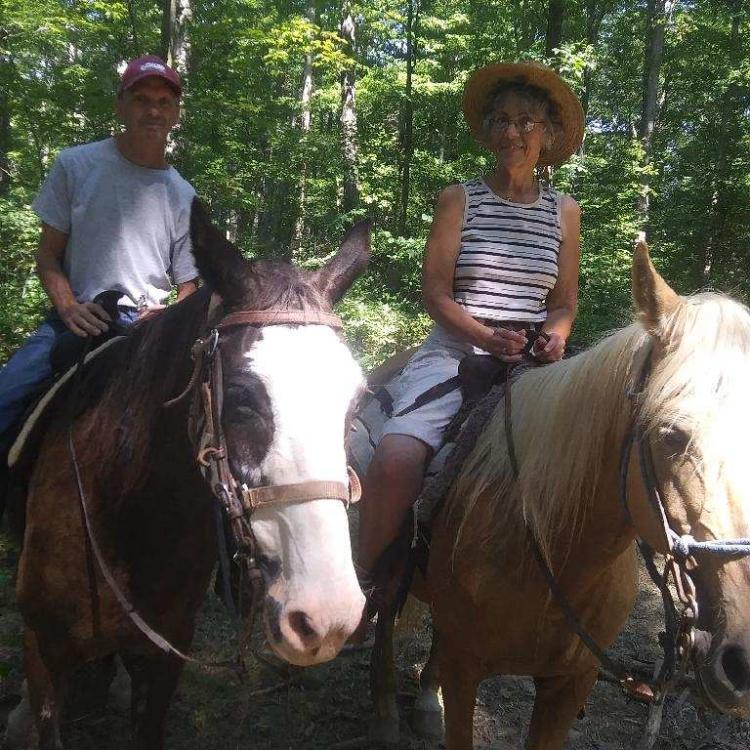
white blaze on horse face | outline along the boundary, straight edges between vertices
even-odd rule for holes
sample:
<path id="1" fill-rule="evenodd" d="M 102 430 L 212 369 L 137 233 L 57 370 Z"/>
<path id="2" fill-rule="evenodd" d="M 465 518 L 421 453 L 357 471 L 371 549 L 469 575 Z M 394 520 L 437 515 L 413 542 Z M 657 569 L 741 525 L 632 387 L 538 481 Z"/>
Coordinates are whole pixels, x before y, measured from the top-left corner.
<path id="1" fill-rule="evenodd" d="M 331 328 L 322 326 L 268 326 L 246 355 L 254 374 L 262 380 L 270 400 L 274 422 L 272 442 L 260 468 L 267 483 L 276 485 L 315 480 L 348 481 L 344 441 L 346 415 L 363 383 L 362 372 L 347 348 Z M 333 657 L 358 622 L 365 602 L 353 568 L 347 516 L 343 502 L 323 498 L 315 501 L 258 509 L 251 524 L 263 554 L 281 561 L 280 577 L 270 584 L 268 593 L 280 604 L 281 655 L 296 663 L 311 663 Z M 310 649 L 310 631 L 315 631 L 323 641 Z"/>

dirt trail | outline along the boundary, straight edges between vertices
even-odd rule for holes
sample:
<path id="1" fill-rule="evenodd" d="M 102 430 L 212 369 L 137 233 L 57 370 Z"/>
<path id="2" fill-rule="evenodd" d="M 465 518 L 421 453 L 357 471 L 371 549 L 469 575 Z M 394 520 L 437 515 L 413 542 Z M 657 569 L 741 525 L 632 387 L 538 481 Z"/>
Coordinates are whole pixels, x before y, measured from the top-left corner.
<path id="1" fill-rule="evenodd" d="M 368 677 L 369 650 L 364 649 L 295 675 L 295 685 L 285 686 L 286 675 L 258 664 L 243 684 L 222 672 L 206 673 L 190 665 L 187 669 L 170 713 L 168 725 L 168 749 L 175 750 L 341 750 L 376 747 L 366 737 L 369 716 Z M 483 683 L 479 693 L 475 723 L 475 746 L 486 750 L 521 748 L 534 700 L 531 680 L 519 678 L 494 678 Z M 571 750 L 622 750 L 633 747 L 646 718 L 647 708 L 627 701 L 615 685 L 599 681 L 587 704 L 587 717 L 577 722 L 566 746 Z M 699 713 L 688 696 L 678 705 L 676 697 L 668 701 L 657 750 L 750 750 L 750 722 Z M 92 712 L 74 708 L 69 714 L 63 732 L 67 750 L 126 750 L 128 727 L 127 711 L 110 703 L 109 707 Z M 662 625 L 658 592 L 644 582 L 636 607 L 613 652 L 628 662 L 653 662 L 658 656 L 656 635 Z M 438 750 L 439 745 L 419 741 L 409 730 L 408 718 L 417 688 L 417 676 L 428 652 L 428 630 L 425 626 L 399 643 L 400 706 L 402 718 L 402 740 L 395 750 Z M 4 667 L 0 684 L 0 724 L 17 699 L 21 676 L 18 616 L 12 605 L 12 594 L 7 583 L 1 589 L 3 607 L 0 617 L 0 667 Z M 235 637 L 231 622 L 213 597 L 209 597 L 201 615 L 195 646 L 196 655 L 205 659 L 228 658 L 233 654 Z"/>

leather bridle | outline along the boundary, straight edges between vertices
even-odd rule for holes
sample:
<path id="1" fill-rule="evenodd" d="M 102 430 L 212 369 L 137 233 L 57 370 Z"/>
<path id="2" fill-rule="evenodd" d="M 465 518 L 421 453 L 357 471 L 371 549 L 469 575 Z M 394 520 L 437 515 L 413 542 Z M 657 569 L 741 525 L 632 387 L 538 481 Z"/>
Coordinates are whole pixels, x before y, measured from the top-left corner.
<path id="1" fill-rule="evenodd" d="M 337 316 L 329 313 L 280 310 L 242 311 L 230 313 L 219 320 L 205 338 L 198 339 L 193 347 L 194 371 L 200 372 L 200 393 L 191 406 L 189 431 L 196 450 L 196 460 L 205 480 L 218 501 L 228 521 L 236 547 L 235 559 L 252 587 L 251 621 L 262 592 L 263 581 L 258 562 L 258 545 L 252 530 L 251 517 L 257 509 L 281 504 L 300 503 L 324 499 L 342 501 L 347 507 L 361 499 L 361 485 L 353 469 L 348 467 L 349 483 L 326 480 L 310 480 L 298 483 L 250 487 L 237 481 L 232 472 L 221 419 L 224 399 L 222 358 L 220 344 L 221 333 L 236 326 L 304 325 L 323 325 L 340 331 L 343 321 Z M 223 576 L 228 576 L 228 560 L 222 559 Z"/>
<path id="2" fill-rule="evenodd" d="M 342 501 L 347 507 L 361 499 L 361 486 L 355 471 L 348 466 L 348 483 L 326 480 L 312 480 L 290 484 L 249 487 L 237 481 L 232 472 L 221 420 L 224 396 L 222 359 L 220 345 L 221 332 L 237 326 L 302 325 L 323 325 L 338 331 L 343 327 L 339 316 L 323 312 L 267 309 L 232 312 L 222 317 L 211 326 L 212 312 L 220 307 L 221 301 L 214 294 L 209 304 L 209 333 L 197 339 L 192 346 L 193 372 L 183 393 L 163 404 L 167 409 L 192 396 L 200 382 L 199 394 L 192 400 L 188 428 L 196 453 L 196 460 L 204 478 L 218 502 L 217 537 L 226 603 L 234 609 L 229 583 L 229 562 L 224 534 L 224 516 L 228 520 L 237 550 L 234 558 L 240 569 L 240 591 L 239 614 L 245 614 L 242 599 L 245 577 L 251 586 L 252 596 L 241 638 L 239 662 L 207 662 L 190 657 L 153 629 L 138 612 L 116 580 L 100 548 L 94 531 L 75 449 L 72 415 L 68 430 L 68 446 L 75 477 L 83 528 L 94 632 L 99 631 L 100 621 L 95 561 L 110 589 L 132 623 L 159 649 L 182 660 L 210 668 L 227 668 L 242 671 L 243 639 L 249 637 L 263 592 L 263 577 L 258 562 L 258 547 L 251 525 L 251 515 L 260 508 L 281 504 L 300 503 L 318 500 Z M 74 402 L 79 397 L 83 357 L 77 366 Z"/>
<path id="3" fill-rule="evenodd" d="M 663 529 L 668 548 L 663 574 L 658 571 L 654 551 L 645 540 L 638 538 L 637 542 L 649 573 L 661 593 L 664 607 L 665 631 L 660 640 L 665 656 L 652 682 L 645 682 L 636 678 L 620 663 L 608 656 L 583 626 L 542 553 L 541 547 L 532 530 L 527 525 L 527 536 L 540 569 L 554 599 L 563 612 L 570 627 L 604 668 L 614 676 L 627 695 L 643 702 L 661 705 L 666 695 L 681 679 L 695 653 L 699 640 L 710 640 L 711 635 L 696 628 L 699 612 L 695 586 L 691 574 L 699 565 L 697 557 L 703 554 L 713 554 L 733 559 L 750 555 L 750 539 L 741 539 L 712 542 L 697 542 L 689 536 L 680 536 L 670 526 L 660 490 L 650 443 L 637 419 L 637 401 L 643 392 L 651 371 L 652 354 L 649 350 L 632 388 L 628 395 L 631 403 L 630 424 L 621 448 L 619 495 L 627 520 L 634 526 L 628 503 L 628 468 L 632 449 L 637 451 L 641 475 L 648 499 Z M 511 415 L 512 377 L 506 379 L 505 407 L 505 427 L 510 461 L 515 479 L 519 478 L 519 467 L 514 448 Z M 683 610 L 678 614 L 669 585 L 671 575 Z"/>

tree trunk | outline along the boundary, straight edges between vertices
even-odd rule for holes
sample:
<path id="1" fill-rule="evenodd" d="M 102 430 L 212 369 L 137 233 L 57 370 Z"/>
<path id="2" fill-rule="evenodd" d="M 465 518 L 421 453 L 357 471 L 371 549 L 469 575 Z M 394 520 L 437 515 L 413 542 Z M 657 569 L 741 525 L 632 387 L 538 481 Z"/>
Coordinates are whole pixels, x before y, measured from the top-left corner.
<path id="1" fill-rule="evenodd" d="M 701 287 L 709 286 L 714 268 L 716 249 L 720 244 L 722 229 L 725 225 L 724 217 L 727 210 L 729 179 L 728 170 L 733 150 L 736 146 L 739 134 L 729 132 L 734 119 L 741 115 L 744 108 L 739 92 L 738 84 L 734 81 L 727 86 L 721 97 L 719 120 L 716 138 L 717 149 L 710 201 L 708 221 L 699 258 L 698 281 Z M 729 48 L 729 61 L 734 69 L 739 65 L 741 52 L 740 33 L 740 19 L 742 8 L 742 0 L 732 0 L 730 7 L 732 15 Z"/>
<path id="2" fill-rule="evenodd" d="M 312 51 L 305 53 L 302 85 L 300 95 L 300 106 L 299 127 L 304 148 L 304 142 L 311 127 L 311 102 L 313 90 L 313 58 Z M 300 166 L 300 175 L 298 184 L 299 204 L 298 212 L 292 235 L 291 246 L 293 257 L 299 253 L 305 228 L 306 190 L 307 162 L 304 158 Z M 317 20 L 315 6 L 311 4 L 307 9 L 306 15 L 311 24 L 316 24 Z"/>
<path id="3" fill-rule="evenodd" d="M 313 58 L 312 51 L 308 51 L 305 55 L 304 61 L 303 78 L 300 96 L 301 109 L 300 122 L 300 129 L 305 133 L 309 132 L 311 124 L 311 102 L 313 90 Z M 315 6 L 312 4 L 306 9 L 306 16 L 311 25 L 317 24 L 317 15 Z"/>
<path id="4" fill-rule="evenodd" d="M 11 182 L 10 165 L 8 156 L 11 144 L 10 116 L 8 99 L 7 94 L 4 90 L 0 90 L 0 198 L 8 196 Z"/>
<path id="5" fill-rule="evenodd" d="M 344 42 L 344 46 L 349 58 L 349 63 L 341 75 L 341 144 L 343 160 L 343 211 L 347 212 L 357 207 L 360 199 L 360 189 L 357 163 L 358 157 L 356 95 L 355 61 L 356 47 L 356 25 L 349 2 L 344 2 L 340 34 Z"/>
<path id="6" fill-rule="evenodd" d="M 162 0 L 161 46 L 160 51 L 162 59 L 180 75 L 184 83 L 190 62 L 190 46 L 188 38 L 188 27 L 192 17 L 191 0 Z M 184 151 L 184 139 L 181 129 L 177 128 L 169 134 L 166 151 L 173 158 L 179 158 L 179 154 Z"/>
<path id="7" fill-rule="evenodd" d="M 189 49 L 189 44 L 187 32 L 192 16 L 191 0 L 162 0 L 162 15 L 160 52 L 162 59 L 182 76 L 186 74 L 188 69 Z"/>
<path id="8" fill-rule="evenodd" d="M 128 0 L 127 4 L 129 17 L 131 28 L 131 52 L 132 56 L 137 56 L 140 50 L 140 43 L 137 26 L 135 11 L 133 4 L 134 0 Z"/>
<path id="9" fill-rule="evenodd" d="M 603 20 L 606 13 L 609 9 L 608 4 L 600 0 L 587 0 L 585 6 L 586 28 L 586 41 L 589 49 L 596 49 L 600 31 Z M 583 94 L 581 100 L 585 118 L 587 116 L 591 98 L 592 74 L 591 67 L 588 63 L 583 70 Z"/>
<path id="10" fill-rule="evenodd" d="M 409 0 L 407 12 L 406 63 L 406 83 L 402 106 L 401 135 L 402 158 L 401 171 L 400 210 L 398 224 L 398 234 L 402 236 L 406 235 L 410 184 L 410 171 L 413 152 L 413 73 L 417 56 L 417 34 L 419 19 L 419 0 Z"/>
<path id="11" fill-rule="evenodd" d="M 172 39 L 174 23 L 176 16 L 176 12 L 177 0 L 161 0 L 162 11 L 161 26 L 160 49 L 160 56 L 164 61 L 169 62 L 172 48 Z"/>
<path id="12" fill-rule="evenodd" d="M 12 61 L 8 53 L 0 52 L 0 198 L 7 196 L 10 188 L 10 171 L 9 154 L 11 147 L 10 99 L 8 94 L 12 76 Z M 0 50 L 3 46 L 7 35 L 5 29 L 0 28 Z"/>
<path id="13" fill-rule="evenodd" d="M 192 9 L 191 0 L 178 0 L 174 28 L 171 59 L 170 63 L 183 79 L 187 75 L 189 67 L 190 47 L 188 32 L 190 24 L 192 21 Z"/>
<path id="14" fill-rule="evenodd" d="M 658 115 L 660 95 L 660 77 L 663 55 L 668 0 L 648 0 L 647 34 L 648 34 L 644 64 L 641 117 L 638 134 L 642 145 L 645 168 L 650 165 L 652 149 L 653 135 Z M 641 180 L 641 193 L 638 203 L 638 211 L 641 225 L 644 231 L 648 231 L 650 200 L 650 177 L 646 171 Z"/>
<path id="15" fill-rule="evenodd" d="M 565 0 L 549 0 L 547 25 L 545 47 L 545 55 L 548 60 L 553 58 L 555 54 L 554 50 L 559 49 L 562 39 L 562 30 L 565 11 Z"/>

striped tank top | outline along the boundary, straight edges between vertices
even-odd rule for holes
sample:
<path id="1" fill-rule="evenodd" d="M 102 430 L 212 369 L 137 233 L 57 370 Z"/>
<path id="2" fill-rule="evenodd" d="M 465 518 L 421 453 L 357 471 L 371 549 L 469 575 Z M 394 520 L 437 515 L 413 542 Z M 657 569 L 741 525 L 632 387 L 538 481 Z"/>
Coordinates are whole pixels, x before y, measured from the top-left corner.
<path id="1" fill-rule="evenodd" d="M 547 317 L 546 302 L 547 294 L 555 285 L 558 273 L 558 256 L 561 242 L 560 195 L 550 187 L 541 187 L 539 198 L 532 204 L 520 204 L 499 198 L 481 178 L 463 183 L 465 194 L 464 220 L 454 278 L 454 300 L 474 317 L 486 319 L 543 322 Z"/>

